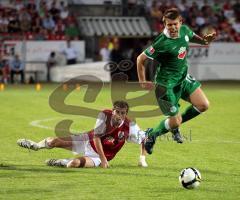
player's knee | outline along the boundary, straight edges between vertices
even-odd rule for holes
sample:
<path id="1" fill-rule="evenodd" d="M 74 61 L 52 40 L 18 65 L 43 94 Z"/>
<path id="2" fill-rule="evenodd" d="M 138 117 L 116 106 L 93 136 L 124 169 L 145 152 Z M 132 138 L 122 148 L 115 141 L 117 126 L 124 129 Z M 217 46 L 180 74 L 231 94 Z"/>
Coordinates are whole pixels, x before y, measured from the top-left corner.
<path id="1" fill-rule="evenodd" d="M 57 138 L 53 138 L 50 137 L 46 138 L 47 145 L 52 148 L 55 147 L 56 139 Z"/>
<path id="2" fill-rule="evenodd" d="M 69 162 L 67 165 L 68 168 L 81 168 L 85 167 L 86 163 L 86 158 L 84 157 L 79 157 L 81 158 L 77 158 Z"/>
<path id="3" fill-rule="evenodd" d="M 175 126 L 175 127 L 179 127 L 181 125 L 182 121 L 182 117 L 180 116 L 176 119 Z"/>
<path id="4" fill-rule="evenodd" d="M 54 147 L 58 147 L 59 145 L 59 141 L 60 143 L 59 138 L 48 138 L 47 141 L 48 146 L 52 148 Z"/>
<path id="5" fill-rule="evenodd" d="M 80 165 L 80 160 L 79 159 L 75 159 L 71 161 L 67 164 L 67 168 L 78 168 Z"/>
<path id="6" fill-rule="evenodd" d="M 180 126 L 182 122 L 182 118 L 180 114 L 179 116 L 178 116 L 171 118 L 170 117 L 169 125 L 171 129 L 172 129 L 176 128 Z"/>

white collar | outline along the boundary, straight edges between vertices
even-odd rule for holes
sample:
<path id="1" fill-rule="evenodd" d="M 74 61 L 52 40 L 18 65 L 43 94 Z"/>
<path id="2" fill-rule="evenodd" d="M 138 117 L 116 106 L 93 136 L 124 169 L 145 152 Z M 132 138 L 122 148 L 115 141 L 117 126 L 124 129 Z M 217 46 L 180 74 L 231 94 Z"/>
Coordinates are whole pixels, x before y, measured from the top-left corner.
<path id="1" fill-rule="evenodd" d="M 171 38 L 169 34 L 167 29 L 165 27 L 163 31 L 163 33 L 167 36 L 165 37 Z"/>
<path id="2" fill-rule="evenodd" d="M 178 37 L 176 38 L 172 38 L 169 33 L 167 29 L 165 28 L 164 27 L 163 34 L 165 34 L 167 38 L 175 39 L 179 38 L 179 34 L 178 32 Z M 179 29 L 179 31 L 180 31 L 180 30 Z"/>

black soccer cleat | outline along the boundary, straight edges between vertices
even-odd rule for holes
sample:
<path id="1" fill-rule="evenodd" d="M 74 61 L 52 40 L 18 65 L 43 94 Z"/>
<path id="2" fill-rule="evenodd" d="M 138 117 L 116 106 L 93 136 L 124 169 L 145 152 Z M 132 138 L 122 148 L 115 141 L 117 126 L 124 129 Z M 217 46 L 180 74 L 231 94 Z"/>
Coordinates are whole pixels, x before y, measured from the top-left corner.
<path id="1" fill-rule="evenodd" d="M 36 151 L 40 150 L 39 149 L 39 148 L 36 142 L 26 139 L 19 139 L 17 142 L 17 144 L 21 147 L 29 149 Z"/>
<path id="2" fill-rule="evenodd" d="M 149 134 L 152 130 L 152 128 L 148 128 L 146 131 L 146 135 L 147 137 L 144 144 L 145 150 L 146 150 L 148 154 L 152 154 L 153 150 L 153 147 L 155 143 L 156 138 L 154 137 L 156 136 L 149 136 Z"/>
<path id="3" fill-rule="evenodd" d="M 179 128 L 176 128 L 171 130 L 172 134 L 172 136 L 173 140 L 177 142 L 178 143 L 183 143 L 183 139 L 180 132 Z"/>

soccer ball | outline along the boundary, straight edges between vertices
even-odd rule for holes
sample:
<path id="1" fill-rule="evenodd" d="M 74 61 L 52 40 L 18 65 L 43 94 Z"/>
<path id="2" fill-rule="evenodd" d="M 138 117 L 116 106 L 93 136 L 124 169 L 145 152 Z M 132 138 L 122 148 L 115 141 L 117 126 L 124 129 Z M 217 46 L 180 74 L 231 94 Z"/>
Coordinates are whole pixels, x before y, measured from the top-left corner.
<path id="1" fill-rule="evenodd" d="M 189 189 L 193 189 L 199 186 L 201 181 L 201 175 L 200 173 L 197 169 L 190 167 L 183 169 L 180 174 L 179 178 L 179 182 L 181 183 L 184 188 Z"/>

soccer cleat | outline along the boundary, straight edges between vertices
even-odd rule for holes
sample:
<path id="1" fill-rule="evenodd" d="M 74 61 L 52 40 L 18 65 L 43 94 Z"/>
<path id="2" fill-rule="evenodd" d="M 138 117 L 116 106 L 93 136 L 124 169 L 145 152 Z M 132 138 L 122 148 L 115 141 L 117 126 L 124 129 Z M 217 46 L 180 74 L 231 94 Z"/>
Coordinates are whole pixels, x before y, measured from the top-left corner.
<path id="1" fill-rule="evenodd" d="M 183 139 L 180 132 L 179 128 L 176 128 L 171 130 L 172 134 L 172 136 L 173 140 L 177 142 L 178 143 L 183 143 Z"/>
<path id="2" fill-rule="evenodd" d="M 39 148 L 36 142 L 30 140 L 24 139 L 19 139 L 17 142 L 17 144 L 21 147 L 29 149 L 36 151 L 40 149 Z"/>
<path id="3" fill-rule="evenodd" d="M 63 159 L 49 159 L 44 162 L 49 166 L 55 166 L 62 167 L 66 167 L 66 161 L 65 163 Z"/>
<path id="4" fill-rule="evenodd" d="M 156 138 L 154 137 L 156 136 L 149 136 L 149 133 L 153 130 L 152 128 L 148 128 L 146 131 L 146 135 L 147 137 L 144 144 L 145 150 L 146 150 L 148 154 L 152 154 L 153 150 L 153 147 L 155 143 Z"/>

